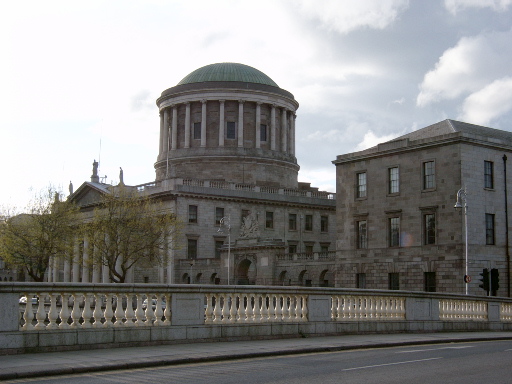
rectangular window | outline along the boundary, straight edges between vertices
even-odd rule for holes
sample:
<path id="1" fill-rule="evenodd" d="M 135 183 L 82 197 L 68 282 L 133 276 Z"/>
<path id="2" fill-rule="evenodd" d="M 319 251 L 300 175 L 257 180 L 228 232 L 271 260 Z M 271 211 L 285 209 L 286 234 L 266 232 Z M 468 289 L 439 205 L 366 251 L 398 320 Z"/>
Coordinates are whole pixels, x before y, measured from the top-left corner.
<path id="1" fill-rule="evenodd" d="M 229 139 L 236 139 L 236 123 L 234 122 L 227 122 L 226 125 L 226 138 Z"/>
<path id="2" fill-rule="evenodd" d="M 357 273 L 356 276 L 356 288 L 363 289 L 367 288 L 366 287 L 366 273 Z"/>
<path id="3" fill-rule="evenodd" d="M 400 246 L 400 218 L 398 217 L 392 217 L 394 218 L 389 218 L 389 246 L 392 247 L 396 247 Z"/>
<path id="4" fill-rule="evenodd" d="M 265 220 L 265 228 L 269 229 L 273 229 L 274 227 L 274 213 L 272 212 L 268 212 L 267 210 Z"/>
<path id="5" fill-rule="evenodd" d="M 224 243 L 225 242 L 216 240 L 215 243 L 215 257 L 216 259 L 220 259 L 221 255 L 221 249 Z"/>
<path id="6" fill-rule="evenodd" d="M 297 230 L 297 214 L 289 214 L 289 230 Z"/>
<path id="7" fill-rule="evenodd" d="M 494 245 L 495 243 L 495 215 L 493 214 L 485 214 L 486 235 L 486 245 Z"/>
<path id="8" fill-rule="evenodd" d="M 312 231 L 313 229 L 313 216 L 311 215 L 305 215 L 305 225 L 304 230 L 307 231 Z"/>
<path id="9" fill-rule="evenodd" d="M 193 138 L 196 139 L 201 139 L 201 123 L 199 122 L 197 122 L 193 124 Z"/>
<path id="10" fill-rule="evenodd" d="M 326 255 L 329 251 L 329 246 L 327 245 L 321 245 L 321 253 Z"/>
<path id="11" fill-rule="evenodd" d="M 489 161 L 484 161 L 484 187 L 487 188 L 492 189 L 494 188 L 493 171 L 493 162 Z"/>
<path id="12" fill-rule="evenodd" d="M 215 224 L 220 225 L 221 220 L 224 216 L 225 210 L 224 212 L 224 208 L 220 207 L 216 207 L 215 210 Z"/>
<path id="13" fill-rule="evenodd" d="M 289 244 L 288 248 L 288 252 L 291 254 L 297 253 L 297 244 Z"/>
<path id="14" fill-rule="evenodd" d="M 189 259 L 196 259 L 197 257 L 197 239 L 188 239 L 187 248 L 187 255 Z"/>
<path id="15" fill-rule="evenodd" d="M 195 205 L 189 205 L 188 208 L 188 222 L 191 223 L 197 223 L 198 221 L 198 207 Z"/>
<path id="16" fill-rule="evenodd" d="M 392 290 L 398 290 L 400 289 L 399 278 L 399 273 L 389 273 L 388 275 L 389 289 Z"/>
<path id="17" fill-rule="evenodd" d="M 424 272 L 424 291 L 427 292 L 436 292 L 436 273 L 434 272 Z"/>
<path id="18" fill-rule="evenodd" d="M 357 248 L 362 249 L 366 249 L 367 247 L 367 221 L 365 220 L 363 221 L 358 221 L 357 224 Z"/>
<path id="19" fill-rule="evenodd" d="M 399 192 L 399 169 L 398 167 L 388 168 L 388 177 L 389 181 L 388 192 L 390 194 L 394 194 Z"/>
<path id="20" fill-rule="evenodd" d="M 425 245 L 434 244 L 436 243 L 436 230 L 435 215 L 434 213 L 424 214 L 424 243 Z"/>
<path id="21" fill-rule="evenodd" d="M 313 245 L 311 244 L 305 244 L 305 252 L 311 254 L 313 253 Z"/>
<path id="22" fill-rule="evenodd" d="M 267 140 L 267 125 L 263 124 L 261 124 L 260 127 L 260 141 L 262 142 L 266 142 Z"/>
<path id="23" fill-rule="evenodd" d="M 328 216 L 321 216 L 320 219 L 321 228 L 321 232 L 328 232 Z"/>
<path id="24" fill-rule="evenodd" d="M 367 196 L 367 183 L 366 172 L 362 172 L 357 174 L 357 197 L 359 198 L 363 198 Z"/>
<path id="25" fill-rule="evenodd" d="M 423 189 L 431 189 L 435 188 L 435 162 L 433 161 L 423 162 Z"/>

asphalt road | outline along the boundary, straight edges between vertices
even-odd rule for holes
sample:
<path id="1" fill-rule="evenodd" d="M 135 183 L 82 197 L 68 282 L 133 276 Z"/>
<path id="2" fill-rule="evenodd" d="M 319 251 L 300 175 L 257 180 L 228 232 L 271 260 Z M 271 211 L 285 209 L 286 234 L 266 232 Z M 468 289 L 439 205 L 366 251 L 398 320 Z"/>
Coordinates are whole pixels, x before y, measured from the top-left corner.
<path id="1" fill-rule="evenodd" d="M 142 369 L 124 370 L 42 378 L 11 380 L 4 383 L 124 383 L 167 383 L 250 384 L 254 383 L 279 384 L 291 383 L 295 384 L 310 383 L 318 384 L 339 383 L 363 384 L 408 383 L 421 384 L 425 383 L 476 384 L 490 383 L 497 384 L 512 384 L 512 341 L 457 343 L 358 350 L 309 354 L 183 365 Z"/>

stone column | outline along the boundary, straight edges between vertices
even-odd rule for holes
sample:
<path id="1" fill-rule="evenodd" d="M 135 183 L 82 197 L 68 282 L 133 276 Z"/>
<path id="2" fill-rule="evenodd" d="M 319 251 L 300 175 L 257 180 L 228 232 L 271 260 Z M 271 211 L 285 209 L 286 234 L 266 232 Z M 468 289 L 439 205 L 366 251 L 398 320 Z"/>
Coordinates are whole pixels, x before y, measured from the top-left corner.
<path id="1" fill-rule="evenodd" d="M 224 145 L 224 137 L 225 115 L 224 108 L 225 100 L 219 100 L 220 105 L 219 116 L 219 147 L 223 147 Z"/>
<path id="2" fill-rule="evenodd" d="M 201 147 L 206 147 L 206 129 L 207 123 L 206 125 L 207 113 L 207 100 L 202 99 L 204 100 L 201 101 L 202 105 L 202 109 L 201 128 Z"/>
<path id="3" fill-rule="evenodd" d="M 281 149 L 283 152 L 287 152 L 288 148 L 287 147 L 288 138 L 287 131 L 287 112 L 285 108 L 282 109 L 281 126 Z"/>
<path id="4" fill-rule="evenodd" d="M 184 148 L 190 148 L 190 122 L 190 103 L 188 102 L 186 103 L 185 104 L 186 108 L 185 125 L 185 144 Z"/>
<path id="5" fill-rule="evenodd" d="M 75 239 L 75 242 L 73 252 L 73 256 L 72 277 L 72 283 L 76 283 L 80 282 L 79 273 L 80 275 L 80 266 L 79 261 L 80 263 L 79 246 L 78 239 Z"/>
<path id="6" fill-rule="evenodd" d="M 59 270 L 59 264 L 57 256 L 54 256 L 53 258 L 52 273 L 53 275 L 52 282 L 58 282 Z"/>
<path id="7" fill-rule="evenodd" d="M 63 282 L 70 282 L 71 280 L 71 267 L 69 257 L 69 255 L 66 255 L 64 262 L 63 271 Z"/>
<path id="8" fill-rule="evenodd" d="M 258 102 L 256 104 L 256 148 L 260 148 L 261 146 L 261 104 L 262 103 Z"/>
<path id="9" fill-rule="evenodd" d="M 277 105 L 273 104 L 271 110 L 271 123 L 270 127 L 271 143 L 271 150 L 275 150 L 276 148 L 276 106 Z"/>
<path id="10" fill-rule="evenodd" d="M 160 144 L 159 153 L 160 155 L 163 153 L 164 149 L 164 114 L 161 110 L 160 112 Z"/>
<path id="11" fill-rule="evenodd" d="M 290 115 L 290 130 L 289 147 L 289 151 L 291 155 L 295 155 L 295 121 L 296 117 L 295 113 L 291 112 Z"/>
<path id="12" fill-rule="evenodd" d="M 162 146 L 163 144 L 163 151 L 167 152 L 169 148 L 169 134 L 168 136 L 169 128 L 168 130 L 169 122 L 169 113 L 168 109 L 165 109 L 164 112 L 164 126 L 163 141 Z"/>
<path id="13" fill-rule="evenodd" d="M 95 283 L 100 283 L 100 279 L 101 265 L 98 265 L 98 264 L 94 258 L 93 258 L 92 273 L 92 282 Z M 91 255 L 94 257 L 94 249 L 95 248 L 91 249 Z"/>
<path id="14" fill-rule="evenodd" d="M 170 247 L 168 251 L 167 268 L 167 284 L 173 284 L 174 282 L 174 250 Z"/>
<path id="15" fill-rule="evenodd" d="M 239 104 L 238 125 L 238 147 L 243 147 L 244 145 L 244 135 L 243 112 L 243 108 L 244 100 L 239 100 Z"/>
<path id="16" fill-rule="evenodd" d="M 176 151 L 177 147 L 177 105 L 173 105 L 172 108 L 172 132 L 171 137 L 172 135 L 171 144 L 171 149 Z"/>
<path id="17" fill-rule="evenodd" d="M 52 281 L 53 274 L 52 271 L 53 260 L 53 256 L 50 256 L 49 258 L 48 265 L 47 269 L 46 282 L 51 283 Z"/>
<path id="18" fill-rule="evenodd" d="M 89 282 L 89 255 L 88 253 L 89 249 L 89 244 L 87 238 L 85 238 L 84 241 L 83 250 L 82 271 L 82 283 L 86 283 Z"/>

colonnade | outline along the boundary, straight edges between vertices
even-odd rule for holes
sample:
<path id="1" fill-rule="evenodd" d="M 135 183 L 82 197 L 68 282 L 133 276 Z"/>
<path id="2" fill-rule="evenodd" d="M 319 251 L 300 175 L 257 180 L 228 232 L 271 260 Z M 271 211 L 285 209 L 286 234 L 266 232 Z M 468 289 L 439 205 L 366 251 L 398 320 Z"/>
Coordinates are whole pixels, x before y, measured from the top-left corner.
<path id="1" fill-rule="evenodd" d="M 295 156 L 295 122 L 296 116 L 295 111 L 283 107 L 279 107 L 275 104 L 269 104 L 271 112 L 268 136 L 270 143 L 270 150 L 285 152 Z M 185 105 L 185 123 L 184 148 L 190 148 L 192 128 L 191 119 L 191 102 L 171 104 L 170 106 L 160 110 L 160 141 L 159 154 L 178 149 L 178 106 L 181 104 Z M 201 101 L 201 138 L 200 147 L 206 147 L 207 143 L 206 139 L 207 135 L 206 125 L 207 119 L 207 102 L 219 102 L 218 147 L 225 147 L 225 128 L 226 124 L 225 109 L 225 104 L 226 100 L 220 100 L 216 101 L 203 99 Z M 238 100 L 238 108 L 237 131 L 236 138 L 238 147 L 244 147 L 244 104 L 249 101 L 243 100 Z M 256 106 L 255 127 L 255 148 L 261 148 L 261 107 L 263 103 L 259 102 L 255 102 Z M 281 125 L 278 131 L 276 115 L 280 111 L 281 115 Z M 280 148 L 277 148 L 277 137 L 279 131 L 280 136 Z"/>

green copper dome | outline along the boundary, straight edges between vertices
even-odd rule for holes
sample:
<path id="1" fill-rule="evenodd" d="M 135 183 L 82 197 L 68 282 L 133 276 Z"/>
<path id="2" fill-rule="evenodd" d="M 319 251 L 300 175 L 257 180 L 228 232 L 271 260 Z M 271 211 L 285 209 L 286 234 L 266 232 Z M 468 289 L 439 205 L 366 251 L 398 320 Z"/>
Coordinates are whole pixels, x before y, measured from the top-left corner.
<path id="1" fill-rule="evenodd" d="M 262 84 L 277 87 L 278 86 L 272 79 L 262 72 L 252 67 L 243 64 L 233 63 L 218 63 L 216 64 L 211 64 L 197 69 L 189 74 L 178 83 L 178 85 L 206 82 L 227 82 L 231 81 L 236 82 L 241 82 Z"/>

